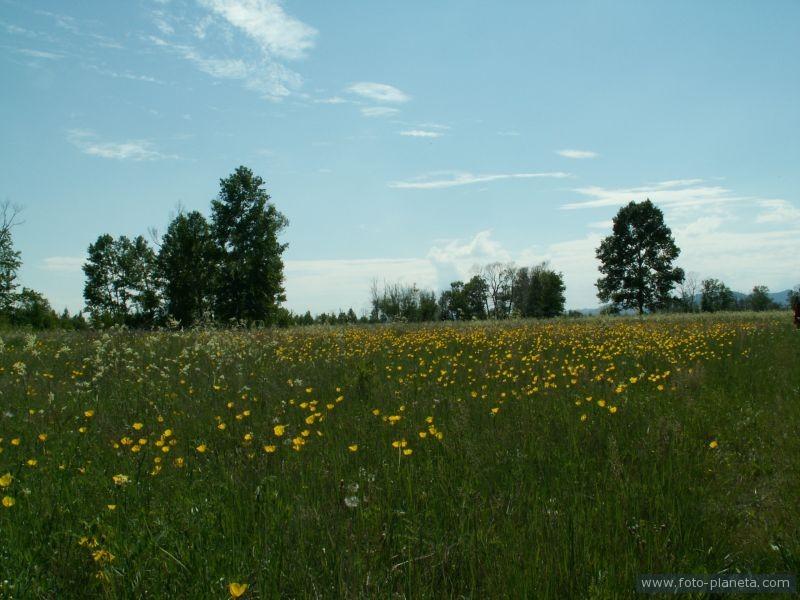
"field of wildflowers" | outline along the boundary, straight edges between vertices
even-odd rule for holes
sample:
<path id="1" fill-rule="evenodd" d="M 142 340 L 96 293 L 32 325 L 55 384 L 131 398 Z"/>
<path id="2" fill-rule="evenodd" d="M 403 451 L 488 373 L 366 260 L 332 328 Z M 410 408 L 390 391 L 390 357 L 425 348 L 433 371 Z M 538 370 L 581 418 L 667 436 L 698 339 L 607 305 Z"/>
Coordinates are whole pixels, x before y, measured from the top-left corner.
<path id="1" fill-rule="evenodd" d="M 41 334 L 3 333 L 0 359 L 0 598 L 527 597 L 546 598 L 613 598 L 633 596 L 634 577 L 639 573 L 796 572 L 800 569 L 800 338 L 785 315 L 554 321 L 448 326 L 361 326 L 268 331 L 110 332 Z"/>

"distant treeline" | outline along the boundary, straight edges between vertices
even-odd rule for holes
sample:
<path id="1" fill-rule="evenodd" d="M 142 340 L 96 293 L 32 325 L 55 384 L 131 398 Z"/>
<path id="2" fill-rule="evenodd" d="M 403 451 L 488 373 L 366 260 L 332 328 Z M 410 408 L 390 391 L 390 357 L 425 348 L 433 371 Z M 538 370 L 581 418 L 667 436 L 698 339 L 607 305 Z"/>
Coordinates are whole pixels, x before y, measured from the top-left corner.
<path id="1" fill-rule="evenodd" d="M 19 224 L 19 209 L 6 202 L 0 206 L 0 325 L 40 329 L 127 326 L 132 328 L 263 325 L 284 327 L 317 324 L 497 320 L 513 318 L 550 318 L 565 314 L 565 277 L 544 263 L 529 267 L 494 262 L 477 269 L 468 281 L 455 281 L 441 292 L 401 283 L 372 282 L 370 308 L 358 316 L 353 309 L 327 314 L 294 314 L 281 305 L 285 300 L 283 254 L 287 246 L 278 237 L 288 224 L 264 188 L 264 180 L 242 165 L 220 183 L 219 195 L 211 202 L 210 219 L 197 211 L 179 211 L 161 236 L 151 231 L 152 244 L 142 234 L 134 238 L 102 234 L 91 244 L 83 267 L 85 312 L 57 314 L 43 295 L 27 287 L 18 291 L 17 274 L 22 263 L 20 253 L 13 248 L 12 229 Z M 748 296 L 737 295 L 716 278 L 699 281 L 673 264 L 680 253 L 660 210 L 649 200 L 622 207 L 613 221 L 612 231 L 596 250 L 602 276 L 596 283 L 603 314 L 748 310 L 761 311 L 780 308 L 765 286 L 756 286 Z M 800 302 L 800 288 L 788 294 L 789 303 Z M 569 316 L 580 316 L 581 312 L 569 311 Z"/>

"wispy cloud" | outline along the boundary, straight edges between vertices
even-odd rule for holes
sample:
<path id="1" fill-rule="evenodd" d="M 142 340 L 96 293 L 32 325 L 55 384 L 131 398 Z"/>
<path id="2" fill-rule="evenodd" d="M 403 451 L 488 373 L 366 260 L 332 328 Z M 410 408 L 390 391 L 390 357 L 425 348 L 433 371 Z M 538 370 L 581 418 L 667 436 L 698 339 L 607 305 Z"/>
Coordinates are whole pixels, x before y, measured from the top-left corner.
<path id="1" fill-rule="evenodd" d="M 762 210 L 755 220 L 759 223 L 783 223 L 800 222 L 800 208 L 798 208 L 788 201 L 780 199 L 767 199 L 759 201 L 758 205 Z"/>
<path id="2" fill-rule="evenodd" d="M 85 257 L 61 256 L 54 256 L 43 259 L 41 269 L 52 272 L 71 273 L 80 272 L 82 266 L 85 261 Z"/>
<path id="3" fill-rule="evenodd" d="M 215 78 L 241 81 L 243 86 L 262 95 L 265 99 L 279 100 L 289 95 L 302 85 L 302 76 L 285 65 L 282 61 L 302 59 L 314 45 L 317 30 L 288 14 L 277 0 L 197 0 L 209 12 L 198 22 L 187 24 L 186 19 L 170 15 L 167 4 L 153 12 L 153 21 L 163 37 L 150 36 L 149 40 L 157 46 L 170 50 L 193 64 L 201 71 Z M 212 31 L 221 34 L 221 39 L 209 39 Z M 227 55 L 221 56 L 219 48 L 228 48 Z M 210 31 L 211 24 L 220 25 Z"/>
<path id="4" fill-rule="evenodd" d="M 384 107 L 379 106 L 375 107 L 364 107 L 360 109 L 363 116 L 368 117 L 381 117 L 393 115 L 399 112 L 399 110 L 395 108 L 389 107 Z"/>
<path id="5" fill-rule="evenodd" d="M 575 159 L 585 159 L 594 158 L 598 156 L 596 152 L 584 150 L 569 149 L 565 149 L 556 151 L 557 154 L 563 157 Z"/>
<path id="6" fill-rule="evenodd" d="M 389 187 L 401 189 L 440 189 L 502 180 L 515 179 L 548 178 L 565 178 L 571 176 L 567 173 L 559 172 L 525 173 L 495 174 L 475 174 L 467 172 L 458 172 L 454 173 L 438 173 L 410 180 L 390 182 Z M 442 179 L 442 175 L 448 176 Z"/>
<path id="7" fill-rule="evenodd" d="M 205 56 L 192 46 L 183 44 L 176 44 L 155 36 L 150 36 L 150 40 L 158 46 L 169 48 L 185 59 L 191 62 L 201 71 L 215 78 L 237 80 L 242 81 L 246 88 L 260 93 L 264 98 L 276 100 L 287 96 L 303 82 L 300 75 L 275 62 L 269 62 L 258 64 L 249 62 L 240 58 L 218 58 Z"/>
<path id="8" fill-rule="evenodd" d="M 399 132 L 402 136 L 422 138 L 437 138 L 442 136 L 443 134 L 439 132 L 424 130 L 415 129 L 413 130 L 407 130 Z"/>
<path id="9" fill-rule="evenodd" d="M 347 100 L 338 96 L 334 96 L 332 97 L 315 99 L 313 102 L 319 104 L 343 104 L 348 102 Z"/>
<path id="10" fill-rule="evenodd" d="M 660 205 L 671 208 L 693 208 L 712 205 L 720 206 L 725 204 L 748 199 L 747 197 L 736 195 L 729 189 L 716 185 L 700 185 L 704 181 L 700 179 L 682 179 L 665 181 L 638 187 L 613 189 L 596 186 L 592 186 L 575 189 L 574 192 L 591 199 L 564 204 L 562 208 L 567 210 L 616 206 L 626 204 L 632 201 L 642 201 L 647 198 Z"/>
<path id="11" fill-rule="evenodd" d="M 314 45 L 317 30 L 286 13 L 279 2 L 272 0 L 200 0 L 202 4 L 234 26 L 242 31 L 259 45 L 264 53 L 275 57 L 292 60 L 302 58 Z"/>
<path id="12" fill-rule="evenodd" d="M 74 129 L 67 132 L 67 140 L 85 154 L 109 159 L 141 161 L 174 158 L 179 158 L 174 155 L 167 155 L 157 151 L 149 140 L 130 140 L 121 142 L 103 141 L 99 140 L 93 131 Z"/>
<path id="13" fill-rule="evenodd" d="M 30 57 L 51 60 L 59 60 L 65 57 L 61 54 L 51 52 L 32 49 L 25 48 L 21 48 L 16 50 L 19 53 Z"/>
<path id="14" fill-rule="evenodd" d="M 348 91 L 364 98 L 378 102 L 395 103 L 403 103 L 411 99 L 406 93 L 391 85 L 371 82 L 359 82 L 349 86 Z"/>

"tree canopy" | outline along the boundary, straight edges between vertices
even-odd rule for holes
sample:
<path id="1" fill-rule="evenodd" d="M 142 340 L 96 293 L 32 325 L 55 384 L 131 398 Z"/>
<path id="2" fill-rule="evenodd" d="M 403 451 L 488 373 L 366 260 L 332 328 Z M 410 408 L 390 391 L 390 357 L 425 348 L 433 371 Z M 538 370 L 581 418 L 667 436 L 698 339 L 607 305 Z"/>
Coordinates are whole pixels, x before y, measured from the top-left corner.
<path id="1" fill-rule="evenodd" d="M 631 202 L 620 210 L 614 218 L 612 234 L 603 239 L 596 253 L 600 263 L 600 271 L 603 275 L 597 282 L 599 300 L 624 309 L 636 309 L 641 315 L 645 310 L 654 311 L 669 305 L 671 291 L 674 285 L 684 281 L 683 269 L 673 267 L 673 263 L 680 253 L 670 230 L 665 224 L 662 211 L 648 199 L 644 202 Z"/>

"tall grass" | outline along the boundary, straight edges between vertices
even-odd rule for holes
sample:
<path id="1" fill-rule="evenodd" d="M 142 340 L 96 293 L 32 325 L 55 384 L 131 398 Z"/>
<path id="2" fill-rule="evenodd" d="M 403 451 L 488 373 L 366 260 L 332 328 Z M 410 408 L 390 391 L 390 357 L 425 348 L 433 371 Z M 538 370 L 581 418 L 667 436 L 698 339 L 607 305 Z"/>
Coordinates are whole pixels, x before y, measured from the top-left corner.
<path id="1" fill-rule="evenodd" d="M 630 598 L 637 573 L 797 572 L 800 555 L 800 365 L 800 337 L 783 314 L 764 317 L 737 314 L 711 317 L 585 320 L 484 325 L 321 328 L 278 332 L 80 333 L 41 336 L 6 334 L 0 361 L 0 474 L 12 477 L 0 493 L 14 504 L 0 510 L 0 597 L 225 598 L 231 582 L 246 583 L 248 598 L 298 597 L 457 597 Z"/>

